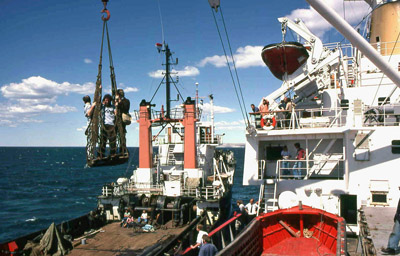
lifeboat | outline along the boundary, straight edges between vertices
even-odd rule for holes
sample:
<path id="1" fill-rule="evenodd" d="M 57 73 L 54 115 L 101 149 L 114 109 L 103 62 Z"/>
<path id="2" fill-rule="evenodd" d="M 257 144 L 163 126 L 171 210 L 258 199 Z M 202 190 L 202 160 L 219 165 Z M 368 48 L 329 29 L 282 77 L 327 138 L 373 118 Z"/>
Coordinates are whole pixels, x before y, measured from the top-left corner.
<path id="1" fill-rule="evenodd" d="M 263 60 L 275 77 L 282 80 L 285 73 L 289 75 L 293 74 L 298 68 L 306 62 L 309 56 L 306 48 L 301 44 L 297 42 L 283 42 L 281 43 L 271 44 L 264 47 L 261 54 Z"/>
<path id="2" fill-rule="evenodd" d="M 343 218 L 325 211 L 307 206 L 296 206 L 291 208 L 278 210 L 256 217 L 239 235 L 235 240 L 222 250 L 218 255 L 246 255 L 251 256 L 260 255 L 264 256 L 271 255 L 306 255 L 310 256 L 315 255 L 338 255 L 343 256 L 347 255 L 346 238 L 346 224 Z"/>

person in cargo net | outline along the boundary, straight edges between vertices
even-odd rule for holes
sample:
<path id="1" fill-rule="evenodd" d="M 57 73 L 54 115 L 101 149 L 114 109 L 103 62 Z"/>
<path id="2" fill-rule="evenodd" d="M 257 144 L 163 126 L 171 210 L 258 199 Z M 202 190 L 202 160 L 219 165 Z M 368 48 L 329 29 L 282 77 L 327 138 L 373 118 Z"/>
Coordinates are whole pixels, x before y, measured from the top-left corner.
<path id="1" fill-rule="evenodd" d="M 399 200 L 395 216 L 394 217 L 394 224 L 393 229 L 389 237 L 387 248 L 382 248 L 381 251 L 386 255 L 395 255 L 399 253 L 399 249 L 398 245 L 400 240 L 400 198 Z"/>
<path id="2" fill-rule="evenodd" d="M 110 156 L 114 156 L 116 152 L 116 140 L 117 138 L 115 128 L 115 117 L 117 113 L 116 107 L 119 105 L 116 102 L 116 106 L 112 105 L 112 97 L 110 94 L 106 94 L 103 99 L 103 103 L 101 111 L 103 123 L 101 131 L 101 140 L 100 145 L 101 157 L 105 157 L 106 144 L 108 140 L 110 147 Z"/>

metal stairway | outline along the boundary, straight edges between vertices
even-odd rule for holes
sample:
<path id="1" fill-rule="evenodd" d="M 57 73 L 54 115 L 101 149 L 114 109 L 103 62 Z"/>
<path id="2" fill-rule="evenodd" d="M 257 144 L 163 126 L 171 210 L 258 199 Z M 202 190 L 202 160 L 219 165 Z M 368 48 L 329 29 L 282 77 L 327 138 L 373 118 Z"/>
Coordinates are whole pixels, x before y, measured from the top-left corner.
<path id="1" fill-rule="evenodd" d="M 174 144 L 170 144 L 168 147 L 168 165 L 175 165 L 175 159 L 176 161 L 174 154 L 174 150 L 175 146 Z"/>
<path id="2" fill-rule="evenodd" d="M 278 166 L 277 169 L 274 179 L 263 179 L 260 187 L 259 198 L 258 203 L 259 201 L 259 207 L 257 211 L 257 216 L 259 215 L 261 210 L 264 213 L 266 213 L 274 211 L 278 209 L 278 204 L 277 206 L 278 201 L 277 196 L 277 183 L 279 182 L 278 177 Z"/>

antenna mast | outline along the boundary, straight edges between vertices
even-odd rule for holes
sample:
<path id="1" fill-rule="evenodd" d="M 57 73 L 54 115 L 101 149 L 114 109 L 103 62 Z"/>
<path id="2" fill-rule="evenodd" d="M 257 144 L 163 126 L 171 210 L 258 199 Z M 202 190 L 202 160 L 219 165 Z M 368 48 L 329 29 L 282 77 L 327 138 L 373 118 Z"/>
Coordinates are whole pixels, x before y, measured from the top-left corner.
<path id="1" fill-rule="evenodd" d="M 166 109 L 167 107 L 166 114 L 166 118 L 169 119 L 170 117 L 170 61 L 169 63 L 170 59 L 171 53 L 169 48 L 167 44 L 165 44 L 165 48 L 166 64 L 166 103 Z"/>

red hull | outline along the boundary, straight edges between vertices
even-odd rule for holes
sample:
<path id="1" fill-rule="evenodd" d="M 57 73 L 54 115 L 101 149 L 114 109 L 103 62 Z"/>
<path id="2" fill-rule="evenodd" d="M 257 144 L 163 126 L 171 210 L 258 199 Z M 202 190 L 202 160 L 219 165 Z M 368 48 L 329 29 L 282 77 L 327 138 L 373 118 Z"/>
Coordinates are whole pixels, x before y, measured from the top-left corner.
<path id="1" fill-rule="evenodd" d="M 321 210 L 305 206 L 301 210 L 298 206 L 289 209 L 279 210 L 258 217 L 249 224 L 235 240 L 221 252 L 221 255 L 247 255 L 251 256 L 260 255 L 266 256 L 271 255 L 346 255 L 346 241 L 345 222 L 343 218 Z"/>
<path id="2" fill-rule="evenodd" d="M 261 55 L 264 62 L 267 65 L 274 76 L 283 81 L 284 74 L 286 73 L 289 75 L 293 74 L 297 69 L 307 61 L 309 55 L 306 49 L 302 44 L 295 42 L 285 42 L 277 44 L 271 44 L 264 47 Z"/>

